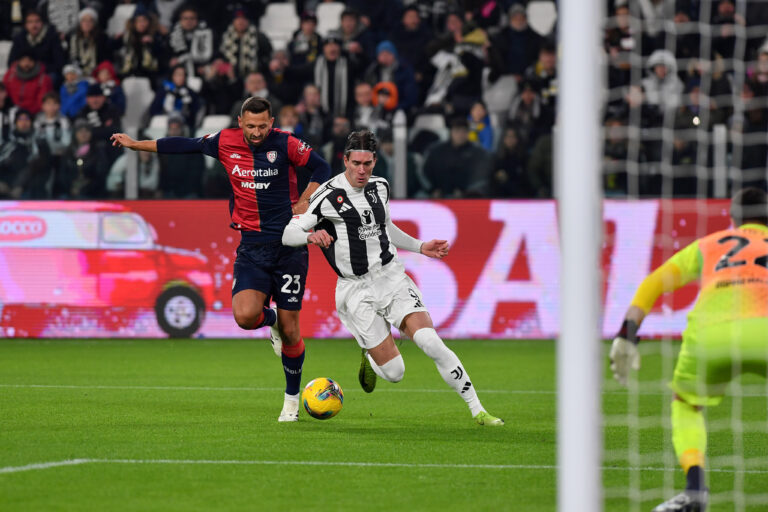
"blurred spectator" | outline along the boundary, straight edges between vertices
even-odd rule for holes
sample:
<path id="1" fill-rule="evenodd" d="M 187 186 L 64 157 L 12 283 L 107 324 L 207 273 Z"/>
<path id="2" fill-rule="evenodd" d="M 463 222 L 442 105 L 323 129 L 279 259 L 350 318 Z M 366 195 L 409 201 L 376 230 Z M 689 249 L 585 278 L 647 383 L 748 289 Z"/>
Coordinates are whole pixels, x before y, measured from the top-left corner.
<path id="1" fill-rule="evenodd" d="M 747 70 L 747 79 L 752 83 L 752 87 L 756 95 L 761 96 L 768 96 L 768 42 L 766 42 L 759 48 L 756 60 L 752 66 Z"/>
<path id="2" fill-rule="evenodd" d="M 112 63 L 108 61 L 104 61 L 97 66 L 93 73 L 94 78 L 101 88 L 108 101 L 118 109 L 121 115 L 125 115 L 126 103 L 126 98 Z"/>
<path id="3" fill-rule="evenodd" d="M 205 68 L 205 77 L 201 91 L 201 95 L 207 107 L 207 114 L 229 114 L 232 106 L 232 98 L 236 98 L 242 94 L 242 84 L 238 79 L 232 65 L 222 59 L 218 58 Z"/>
<path id="4" fill-rule="evenodd" d="M 500 2 L 496 0 L 465 0 L 464 4 L 467 18 L 472 20 L 476 25 L 485 30 L 496 27 L 500 24 L 502 13 L 504 9 L 505 2 Z"/>
<path id="5" fill-rule="evenodd" d="M 317 86 L 313 84 L 309 84 L 304 87 L 302 101 L 297 107 L 299 114 L 299 119 L 302 126 L 302 139 L 306 141 L 313 147 L 319 148 L 324 143 L 325 139 L 326 128 L 325 121 L 327 114 L 321 106 L 320 97 L 320 92 Z"/>
<path id="6" fill-rule="evenodd" d="M 146 77 L 154 82 L 164 70 L 168 62 L 167 51 L 155 16 L 149 12 L 143 4 L 138 4 L 132 16 L 126 23 L 126 29 L 122 36 L 121 63 L 119 73 L 121 77 L 134 76 Z"/>
<path id="7" fill-rule="evenodd" d="M 372 84 L 383 82 L 394 82 L 397 88 L 398 98 L 397 108 L 408 111 L 417 106 L 418 98 L 418 89 L 412 68 L 407 63 L 399 61 L 397 51 L 392 41 L 384 40 L 376 47 L 377 60 L 370 65 L 365 74 L 365 80 Z"/>
<path id="8" fill-rule="evenodd" d="M 37 3 L 35 0 L 21 0 L 19 1 L 8 1 L 0 2 L 0 38 L 3 40 L 10 40 L 23 31 L 23 22 L 24 24 L 23 12 L 27 10 L 31 10 L 35 8 Z"/>
<path id="9" fill-rule="evenodd" d="M 106 197 L 106 180 L 109 170 L 110 164 L 105 154 L 104 142 L 96 138 L 92 132 L 92 126 L 84 119 L 77 119 L 74 124 L 74 136 L 62 159 L 62 165 L 60 171 L 56 176 L 53 189 L 54 198 L 69 199 L 100 199 Z"/>
<path id="10" fill-rule="evenodd" d="M 40 14 L 33 10 L 27 12 L 24 17 L 24 30 L 14 37 L 8 61 L 10 63 L 20 60 L 24 56 L 30 56 L 36 61 L 42 64 L 46 71 L 50 74 L 58 86 L 59 73 L 65 62 L 64 54 L 59 37 L 53 27 L 44 23 Z"/>
<path id="11" fill-rule="evenodd" d="M 494 159 L 489 186 L 490 197 L 499 198 L 525 198 L 534 195 L 529 183 L 526 168 L 526 150 L 521 143 L 514 128 L 509 127 L 504 130 L 499 147 Z"/>
<path id="12" fill-rule="evenodd" d="M 721 57 L 727 59 L 733 58 L 736 41 L 736 34 L 737 28 L 742 31 L 746 24 L 745 19 L 740 15 L 736 13 L 735 5 L 733 0 L 719 0 L 716 7 L 716 11 L 711 21 L 713 34 L 712 43 L 712 51 Z"/>
<path id="13" fill-rule="evenodd" d="M 507 119 L 507 126 L 515 127 L 522 143 L 526 147 L 531 148 L 541 134 L 546 133 L 551 125 L 550 121 L 543 110 L 538 92 L 537 85 L 533 82 L 524 80 L 520 85 L 519 89 L 511 104 Z"/>
<path id="14" fill-rule="evenodd" d="M 69 119 L 61 113 L 61 105 L 59 96 L 54 92 L 49 92 L 44 96 L 42 104 L 42 110 L 37 116 L 34 123 L 34 128 L 37 136 L 45 141 L 51 153 L 53 167 L 58 167 L 59 160 L 71 142 L 71 128 Z"/>
<path id="15" fill-rule="evenodd" d="M 112 58 L 111 43 L 101 29 L 98 23 L 98 13 L 92 7 L 87 7 L 78 14 L 78 24 L 67 36 L 65 40 L 66 54 L 69 62 L 78 65 L 85 75 L 91 75 L 101 61 L 110 61 Z"/>
<path id="16" fill-rule="evenodd" d="M 75 64 L 67 64 L 63 70 L 64 82 L 60 88 L 61 111 L 70 118 L 75 118 L 85 105 L 87 92 L 89 85 L 88 81 L 82 77 L 80 68 Z"/>
<path id="17" fill-rule="evenodd" d="M 528 160 L 527 166 L 528 174 L 528 180 L 533 190 L 533 197 L 544 198 L 552 198 L 552 179 L 553 157 L 552 134 L 545 134 L 538 138 L 534 145 Z"/>
<path id="18" fill-rule="evenodd" d="M 102 144 L 106 144 L 112 134 L 121 131 L 121 118 L 118 108 L 106 101 L 106 97 L 103 92 L 99 84 L 91 84 L 88 89 L 86 99 L 86 104 L 79 114 L 77 120 L 85 120 L 91 129 L 89 132 L 89 141 L 91 134 L 95 143 Z M 110 166 L 121 152 L 119 148 L 108 145 L 106 151 L 107 165 Z"/>
<path id="19" fill-rule="evenodd" d="M 296 134 L 297 136 L 301 136 L 303 129 L 299 120 L 299 115 L 296 109 L 293 105 L 285 105 L 279 110 L 276 121 L 276 127 L 288 132 Z"/>
<path id="20" fill-rule="evenodd" d="M 414 70 L 414 76 L 421 92 L 427 89 L 427 81 L 431 76 L 430 64 L 426 52 L 427 46 L 432 38 L 432 33 L 426 24 L 422 23 L 417 6 L 412 5 L 403 11 L 401 22 L 391 35 L 391 40 L 397 49 L 399 57 L 402 61 L 407 62 Z"/>
<path id="21" fill-rule="evenodd" d="M 323 55 L 316 60 L 312 69 L 314 78 L 313 83 L 319 87 L 321 98 L 321 104 L 324 111 L 332 115 L 346 115 L 349 107 L 351 107 L 352 86 L 357 70 L 353 62 L 341 52 L 341 39 L 338 33 L 330 32 L 323 42 Z"/>
<path id="22" fill-rule="evenodd" d="M 374 130 L 377 132 L 383 129 L 391 129 L 394 115 L 397 109 L 399 100 L 397 86 L 392 82 L 379 82 L 372 88 L 372 102 L 374 109 L 371 115 L 369 129 Z"/>
<path id="23" fill-rule="evenodd" d="M 491 120 L 485 105 L 482 101 L 477 101 L 472 106 L 468 115 L 469 131 L 469 141 L 476 143 L 488 151 L 493 151 L 494 137 L 494 133 L 491 124 Z"/>
<path id="24" fill-rule="evenodd" d="M 159 188 L 160 176 L 160 165 L 159 161 L 160 155 L 157 153 L 140 151 L 136 153 L 137 157 L 136 164 L 137 168 L 138 188 L 138 199 L 147 199 L 162 198 Z M 125 177 L 127 169 L 128 160 L 123 156 L 116 160 L 112 166 L 106 179 L 106 189 L 110 197 L 117 198 L 122 198 L 125 194 Z"/>
<path id="25" fill-rule="evenodd" d="M 658 108 L 662 113 L 679 107 L 683 90 L 683 85 L 677 74 L 677 63 L 672 53 L 668 50 L 657 50 L 652 53 L 647 62 L 647 66 L 650 72 L 649 76 L 642 80 L 644 96 L 644 102 L 648 105 Z"/>
<path id="26" fill-rule="evenodd" d="M 373 101 L 372 86 L 366 82 L 360 82 L 355 86 L 354 95 L 355 104 L 351 112 L 351 122 L 354 130 L 358 130 L 366 128 L 375 132 L 376 130 L 372 128 L 372 115 L 374 111 Z"/>
<path id="27" fill-rule="evenodd" d="M 214 33 L 207 25 L 205 21 L 200 21 L 197 10 L 192 5 L 185 5 L 180 9 L 178 22 L 174 25 L 169 37 L 171 55 L 170 66 L 173 67 L 179 64 L 185 66 L 188 76 L 199 76 L 203 74 L 203 67 L 211 62 L 214 54 Z"/>
<path id="28" fill-rule="evenodd" d="M 154 115 L 178 113 L 185 121 L 192 132 L 198 123 L 198 115 L 201 105 L 200 96 L 187 86 L 187 73 L 184 65 L 178 64 L 172 69 L 170 80 L 164 80 L 161 87 L 157 90 L 150 109 L 150 115 Z"/>
<path id="29" fill-rule="evenodd" d="M 536 61 L 543 38 L 528 26 L 527 14 L 524 6 L 516 2 L 508 10 L 509 23 L 492 39 L 489 51 L 489 58 L 491 69 L 489 79 L 492 83 L 500 76 L 506 74 L 513 74 L 519 83 L 526 69 Z"/>
<path id="30" fill-rule="evenodd" d="M 290 65 L 290 58 L 287 50 L 274 50 L 269 66 L 268 82 L 270 91 L 278 97 L 285 104 L 295 104 L 299 102 L 303 87 L 303 80 L 297 77 L 296 69 Z"/>
<path id="31" fill-rule="evenodd" d="M 330 165 L 331 169 L 331 177 L 341 173 L 345 170 L 343 159 L 346 142 L 351 129 L 350 121 L 346 117 L 338 116 L 334 118 L 331 130 L 331 139 L 320 148 L 321 154 Z"/>
<path id="32" fill-rule="evenodd" d="M 462 42 L 464 30 L 464 20 L 462 12 L 458 10 L 449 11 L 445 19 L 445 23 L 441 33 L 437 34 L 428 45 L 426 50 L 429 57 L 431 57 L 442 50 L 452 52 L 455 45 Z"/>
<path id="33" fill-rule="evenodd" d="M 232 105 L 230 115 L 233 121 L 233 126 L 237 126 L 237 119 L 240 115 L 240 112 L 243 101 L 252 96 L 265 98 L 270 102 L 272 109 L 273 115 L 279 112 L 283 105 L 281 101 L 271 93 L 267 86 L 267 82 L 263 74 L 259 72 L 252 72 L 247 75 L 244 82 L 244 94 L 236 101 Z"/>
<path id="34" fill-rule="evenodd" d="M 57 33 L 62 36 L 68 33 L 76 27 L 78 20 L 78 13 L 80 10 L 80 0 L 39 0 L 37 7 L 37 11 L 49 22 L 51 27 L 55 29 Z"/>
<path id="35" fill-rule="evenodd" d="M 288 45 L 291 62 L 296 65 L 301 65 L 314 62 L 320 53 L 322 44 L 322 37 L 316 32 L 317 22 L 317 18 L 313 12 L 306 12 L 301 15 L 300 28 L 294 34 Z"/>
<path id="36" fill-rule="evenodd" d="M 184 8 L 190 5 L 184 0 L 153 0 L 151 4 L 157 13 L 159 26 L 164 35 L 168 35 L 174 25 L 174 20 L 180 17 L 180 9 Z"/>
<path id="37" fill-rule="evenodd" d="M 8 94 L 5 84 L 0 81 L 0 145 L 8 141 L 13 127 L 13 122 L 17 108 L 13 103 Z"/>
<path id="38" fill-rule="evenodd" d="M 397 178 L 394 176 L 395 162 L 394 147 L 392 130 L 386 129 L 377 134 L 379 141 L 379 150 L 377 154 L 377 163 L 374 171 L 377 176 L 383 177 L 389 181 L 391 186 Z M 406 193 L 408 198 L 426 197 L 426 192 L 429 188 L 429 184 L 425 182 L 419 169 L 413 152 L 407 150 L 406 157 L 406 177 L 407 175 Z"/>
<path id="39" fill-rule="evenodd" d="M 43 96 L 52 89 L 52 81 L 50 76 L 46 74 L 45 66 L 36 60 L 31 50 L 26 50 L 19 55 L 18 61 L 12 62 L 4 77 L 3 81 L 10 97 L 15 105 L 22 109 L 28 110 L 33 115 L 40 111 Z"/>
<path id="40" fill-rule="evenodd" d="M 375 1 L 365 0 L 346 0 L 348 9 L 356 11 L 360 16 L 360 21 L 373 32 L 373 37 L 376 41 L 384 39 L 388 36 L 397 25 L 399 14 L 401 9 L 400 0 L 379 0 Z"/>
<path id="41" fill-rule="evenodd" d="M 540 48 L 537 61 L 526 70 L 525 77 L 536 82 L 537 86 L 543 105 L 553 113 L 551 115 L 554 120 L 554 113 L 556 106 L 556 99 L 558 91 L 557 72 L 556 67 L 557 61 L 555 45 L 551 42 L 545 41 Z"/>
<path id="42" fill-rule="evenodd" d="M 731 131 L 730 138 L 733 144 L 733 154 L 732 165 L 737 169 L 741 170 L 743 174 L 751 174 L 749 170 L 756 170 L 764 179 L 766 160 L 768 156 L 768 146 L 766 142 L 765 133 L 768 128 L 768 111 L 765 106 L 764 98 L 757 98 L 750 82 L 745 82 L 742 87 L 740 99 L 744 109 L 742 113 L 736 113 L 731 121 Z M 752 181 L 750 176 L 741 176 L 740 186 L 747 186 L 746 182 Z"/>
<path id="43" fill-rule="evenodd" d="M 487 184 L 489 163 L 489 155 L 481 148 L 469 142 L 468 122 L 463 118 L 455 118 L 450 125 L 450 140 L 436 144 L 431 148 L 424 165 L 424 174 L 431 184 L 430 194 L 434 198 L 457 198 L 471 196 L 481 192 Z"/>
<path id="44" fill-rule="evenodd" d="M 608 117 L 604 124 L 605 142 L 603 148 L 603 186 L 606 196 L 627 195 L 627 161 L 629 154 L 629 140 L 627 134 L 627 126 L 625 120 L 619 117 Z"/>
<path id="45" fill-rule="evenodd" d="M 630 81 L 631 60 L 633 52 L 638 48 L 641 42 L 641 36 L 636 29 L 631 26 L 629 6 L 624 2 L 617 1 L 613 13 L 613 17 L 608 20 L 604 44 L 609 59 L 608 82 L 609 89 L 629 85 Z"/>
<path id="46" fill-rule="evenodd" d="M 50 167 L 46 164 L 48 156 L 48 149 L 43 140 L 38 140 L 34 133 L 32 116 L 30 112 L 21 108 L 16 111 L 13 128 L 9 141 L 0 147 L 0 199 L 15 198 L 43 198 L 47 196 L 43 186 L 47 181 L 41 178 L 41 173 L 50 172 Z"/>
<path id="47" fill-rule="evenodd" d="M 160 170 L 159 185 L 160 196 L 167 199 L 176 199 L 197 198 L 201 197 L 203 177 L 205 170 L 205 157 L 200 153 L 193 153 L 189 154 L 159 154 L 159 161 Z M 174 115 L 170 115 L 168 121 L 167 137 L 189 137 L 189 130 L 181 117 Z"/>
<path id="48" fill-rule="evenodd" d="M 675 12 L 673 20 L 676 33 L 675 50 L 676 59 L 692 59 L 699 56 L 700 44 L 700 35 L 697 24 L 691 22 L 690 14 L 690 6 L 685 2 L 677 2 L 675 8 Z"/>
<path id="49" fill-rule="evenodd" d="M 457 0 L 405 0 L 403 3 L 406 8 L 414 8 L 418 10 L 419 15 L 422 20 L 424 25 L 432 32 L 442 31 L 445 26 L 446 18 L 449 13 L 457 12 L 461 14 L 463 1 Z"/>
<path id="50" fill-rule="evenodd" d="M 256 28 L 248 19 L 243 9 L 235 11 L 232 22 L 223 35 L 219 50 L 225 60 L 233 66 L 236 75 L 242 78 L 249 72 L 267 70 L 272 53 L 272 47 L 269 39 Z"/>
<path id="51" fill-rule="evenodd" d="M 356 61 L 356 66 L 363 69 L 369 64 L 374 57 L 374 53 L 375 41 L 372 33 L 365 24 L 360 21 L 360 17 L 357 11 L 350 9 L 346 9 L 341 13 L 340 28 L 340 33 L 342 41 L 342 48 L 350 58 Z"/>

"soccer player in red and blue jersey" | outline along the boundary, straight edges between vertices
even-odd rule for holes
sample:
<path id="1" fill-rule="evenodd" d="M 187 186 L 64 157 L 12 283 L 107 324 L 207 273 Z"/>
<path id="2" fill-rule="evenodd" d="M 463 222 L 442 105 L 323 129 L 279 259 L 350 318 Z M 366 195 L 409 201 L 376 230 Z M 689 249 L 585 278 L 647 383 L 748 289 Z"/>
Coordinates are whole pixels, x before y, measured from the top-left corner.
<path id="1" fill-rule="evenodd" d="M 286 380 L 285 402 L 278 421 L 298 421 L 300 382 L 305 350 L 299 327 L 299 318 L 308 267 L 308 253 L 306 247 L 296 248 L 281 245 L 283 230 L 294 214 L 300 214 L 307 210 L 310 197 L 321 183 L 329 179 L 331 170 L 327 162 L 301 140 L 287 132 L 272 128 L 274 120 L 269 101 L 253 96 L 243 103 L 238 121 L 239 128 L 230 128 L 199 138 L 169 137 L 152 140 L 137 141 L 122 133 L 112 134 L 112 145 L 134 150 L 164 153 L 202 153 L 218 159 L 227 171 L 232 189 L 229 205 L 233 229 L 240 231 L 241 239 L 234 265 L 232 299 L 233 315 L 238 325 L 246 330 L 270 326 L 273 346 L 282 359 Z M 304 166 L 312 172 L 311 181 L 299 198 L 295 167 Z M 271 296 L 275 299 L 276 309 L 268 308 Z"/>

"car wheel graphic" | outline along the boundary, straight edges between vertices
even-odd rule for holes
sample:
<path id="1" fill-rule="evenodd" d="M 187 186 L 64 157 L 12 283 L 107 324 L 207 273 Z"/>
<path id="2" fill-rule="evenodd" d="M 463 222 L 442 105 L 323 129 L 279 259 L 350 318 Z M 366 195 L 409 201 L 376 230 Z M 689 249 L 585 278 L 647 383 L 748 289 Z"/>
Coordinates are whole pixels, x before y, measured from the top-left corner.
<path id="1" fill-rule="evenodd" d="M 206 308 L 202 299 L 193 289 L 181 286 L 174 286 L 164 291 L 156 301 L 155 310 L 158 323 L 162 330 L 167 333 L 169 337 L 178 338 L 190 337 L 201 327 Z"/>

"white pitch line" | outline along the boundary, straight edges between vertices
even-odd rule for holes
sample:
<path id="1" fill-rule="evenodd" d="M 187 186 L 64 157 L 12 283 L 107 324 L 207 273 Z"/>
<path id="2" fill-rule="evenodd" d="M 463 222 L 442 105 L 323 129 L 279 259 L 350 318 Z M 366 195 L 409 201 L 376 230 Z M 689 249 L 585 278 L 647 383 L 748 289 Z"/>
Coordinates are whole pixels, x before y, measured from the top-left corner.
<path id="1" fill-rule="evenodd" d="M 18 384 L 0 383 L 0 388 L 57 389 L 82 389 L 105 390 L 139 390 L 182 391 L 225 391 L 248 392 L 281 391 L 285 388 L 279 387 L 239 387 L 195 386 L 162 386 L 140 385 L 78 385 L 56 384 Z M 535 395 L 556 395 L 556 390 L 515 390 L 483 389 L 480 393 L 487 394 Z M 376 392 L 413 393 L 456 393 L 450 388 L 440 389 L 386 388 L 378 388 Z M 671 396 L 671 392 L 665 393 L 661 392 L 650 391 L 636 393 L 642 396 Z M 603 390 L 602 395 L 629 395 L 627 390 Z M 760 393 L 743 393 L 740 397 L 753 398 L 762 398 L 768 395 Z M 362 390 L 354 388 L 345 392 L 357 392 Z"/>
<path id="2" fill-rule="evenodd" d="M 66 466 L 90 464 L 169 465 L 233 465 L 256 466 L 260 465 L 323 466 L 352 467 L 403 468 L 418 469 L 480 469 L 503 470 L 554 470 L 558 467 L 554 465 L 493 464 L 452 464 L 430 463 L 394 463 L 327 461 L 257 460 L 213 460 L 137 459 L 83 459 L 76 459 L 38 463 L 0 468 L 0 474 L 17 473 Z M 677 472 L 678 468 L 650 467 L 626 467 L 604 466 L 601 471 L 638 471 Z M 724 468 L 709 468 L 709 472 L 735 474 L 768 474 L 768 470 L 744 470 L 740 471 Z"/>

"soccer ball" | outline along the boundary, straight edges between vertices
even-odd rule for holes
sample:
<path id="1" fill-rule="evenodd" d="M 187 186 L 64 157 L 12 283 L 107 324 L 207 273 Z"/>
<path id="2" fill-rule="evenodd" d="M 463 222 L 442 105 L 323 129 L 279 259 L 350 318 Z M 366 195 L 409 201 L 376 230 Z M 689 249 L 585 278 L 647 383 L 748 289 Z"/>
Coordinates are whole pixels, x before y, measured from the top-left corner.
<path id="1" fill-rule="evenodd" d="M 308 383 L 305 387 L 302 393 L 302 402 L 307 413 L 313 417 L 322 420 L 331 418 L 337 414 L 342 409 L 343 403 L 343 392 L 340 386 L 332 380 L 327 378 L 316 378 Z"/>

